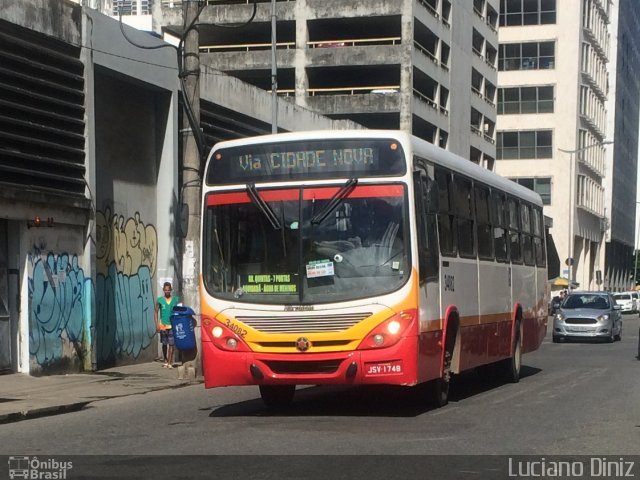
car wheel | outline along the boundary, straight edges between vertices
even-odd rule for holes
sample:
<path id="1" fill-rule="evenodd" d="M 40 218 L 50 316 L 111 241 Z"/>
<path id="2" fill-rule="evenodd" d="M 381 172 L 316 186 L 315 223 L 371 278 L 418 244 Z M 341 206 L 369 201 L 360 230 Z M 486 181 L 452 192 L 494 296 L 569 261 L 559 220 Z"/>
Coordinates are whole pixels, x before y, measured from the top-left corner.
<path id="1" fill-rule="evenodd" d="M 608 343 L 612 343 L 615 341 L 615 337 L 613 331 L 613 326 L 610 331 L 610 333 L 608 337 L 606 338 L 606 342 Z"/>
<path id="2" fill-rule="evenodd" d="M 561 338 L 557 336 L 553 336 L 552 338 L 552 342 L 555 343 L 559 343 L 561 342 Z"/>
<path id="3" fill-rule="evenodd" d="M 614 340 L 617 341 L 621 341 L 622 327 L 622 325 L 620 324 L 618 332 L 614 337 Z"/>

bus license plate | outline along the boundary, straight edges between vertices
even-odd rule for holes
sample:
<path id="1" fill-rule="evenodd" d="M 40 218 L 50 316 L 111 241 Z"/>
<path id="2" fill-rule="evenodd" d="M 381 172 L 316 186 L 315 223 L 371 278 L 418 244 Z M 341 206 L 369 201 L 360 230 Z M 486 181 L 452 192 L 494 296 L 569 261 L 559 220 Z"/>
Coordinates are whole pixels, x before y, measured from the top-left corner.
<path id="1" fill-rule="evenodd" d="M 394 362 L 376 363 L 365 363 L 365 369 L 366 375 L 371 376 L 378 375 L 399 374 L 403 374 L 402 361 L 392 361 Z"/>

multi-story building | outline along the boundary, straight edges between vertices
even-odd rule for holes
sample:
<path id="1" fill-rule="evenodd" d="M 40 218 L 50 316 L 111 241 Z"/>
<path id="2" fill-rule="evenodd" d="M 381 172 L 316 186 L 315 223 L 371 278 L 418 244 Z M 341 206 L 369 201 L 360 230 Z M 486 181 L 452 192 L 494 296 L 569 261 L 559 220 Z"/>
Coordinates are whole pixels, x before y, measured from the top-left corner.
<path id="1" fill-rule="evenodd" d="M 618 8 L 611 8 L 611 40 L 609 89 L 609 98 L 607 104 L 608 131 L 613 132 L 613 148 L 607 151 L 607 168 L 605 180 L 605 208 L 610 214 L 610 220 L 606 234 L 605 262 L 605 275 L 608 285 L 619 290 L 625 288 L 633 274 L 633 250 L 638 247 L 634 239 L 636 222 L 637 168 L 640 92 L 640 80 L 636 74 L 640 69 L 640 17 L 635 0 L 618 0 Z"/>
<path id="2" fill-rule="evenodd" d="M 254 13 L 254 2 L 222 1 L 208 2 L 199 19 L 200 61 L 270 92 L 275 85 L 281 98 L 335 119 L 348 119 L 370 128 L 401 129 L 470 159 L 490 169 L 494 169 L 498 48 L 498 0 L 451 1 L 447 0 L 372 0 L 365 2 L 350 0 L 279 0 L 275 2 L 277 83 L 272 80 L 272 3 L 268 0 L 257 0 Z M 165 32 L 179 34 L 182 28 L 182 2 L 163 0 L 154 4 L 154 25 L 162 26 Z"/>
<path id="3" fill-rule="evenodd" d="M 607 100 L 613 98 L 611 86 L 611 26 L 618 4 L 605 0 L 558 1 L 554 0 L 502 0 L 500 6 L 497 145 L 497 172 L 537 191 L 545 201 L 545 214 L 555 219 L 551 232 L 562 262 L 563 275 L 580 284 L 581 288 L 624 288 L 624 271 L 629 269 L 628 254 L 632 250 L 635 198 L 637 135 L 637 82 L 629 107 L 632 112 L 624 115 L 636 141 L 614 139 Z M 607 255 L 609 266 L 605 268 L 605 233 L 609 236 L 611 255 Z M 612 200 L 607 202 L 605 190 L 610 192 Z M 617 205 L 625 202 L 626 214 Z"/>
<path id="4" fill-rule="evenodd" d="M 152 20 L 151 11 L 154 0 L 71 0 L 71 1 L 96 10 L 106 15 L 122 18 L 122 22 L 135 28 L 148 31 L 152 31 Z"/>

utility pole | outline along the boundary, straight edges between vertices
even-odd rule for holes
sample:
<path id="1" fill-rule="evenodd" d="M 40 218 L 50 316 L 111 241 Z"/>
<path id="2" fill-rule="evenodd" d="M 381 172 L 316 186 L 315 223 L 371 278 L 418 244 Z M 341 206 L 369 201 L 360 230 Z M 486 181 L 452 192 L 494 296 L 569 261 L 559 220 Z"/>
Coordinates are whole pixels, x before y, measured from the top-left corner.
<path id="1" fill-rule="evenodd" d="M 277 78 L 277 63 L 276 50 L 277 46 L 276 27 L 277 22 L 276 9 L 276 0 L 271 0 L 271 79 L 272 101 L 272 133 L 278 133 L 277 116 L 277 91 L 278 87 Z"/>
<path id="2" fill-rule="evenodd" d="M 188 212 L 187 232 L 184 238 L 182 261 L 182 300 L 184 304 L 191 307 L 196 313 L 200 313 L 199 296 L 199 264 L 198 259 L 200 248 L 200 229 L 201 159 L 195 135 L 189 122 L 187 113 L 183 112 L 183 123 L 181 128 L 183 144 L 183 156 L 182 183 L 179 187 L 183 204 L 187 207 L 184 211 Z M 183 92 L 186 101 L 190 103 L 193 116 L 195 120 L 194 128 L 200 129 L 200 88 L 199 33 L 196 26 L 188 32 L 184 41 L 183 54 L 184 87 Z M 183 5 L 183 21 L 185 29 L 195 21 L 199 9 L 198 2 L 184 0 Z M 199 363 L 199 356 L 195 363 Z"/>

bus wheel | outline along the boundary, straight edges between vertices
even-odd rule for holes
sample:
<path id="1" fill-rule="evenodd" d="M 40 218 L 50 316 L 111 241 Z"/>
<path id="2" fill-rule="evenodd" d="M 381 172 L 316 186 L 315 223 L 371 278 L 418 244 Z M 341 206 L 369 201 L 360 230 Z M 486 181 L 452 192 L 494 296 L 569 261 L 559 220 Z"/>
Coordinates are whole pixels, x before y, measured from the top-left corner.
<path id="1" fill-rule="evenodd" d="M 292 403 L 295 391 L 295 385 L 260 385 L 259 388 L 262 399 L 265 405 L 270 408 L 283 408 L 288 406 Z"/>
<path id="2" fill-rule="evenodd" d="M 450 381 L 444 378 L 440 378 L 431 381 L 427 383 L 428 391 L 428 395 L 429 403 L 435 407 L 438 408 L 442 407 L 448 404 L 448 400 L 450 385 Z"/>
<path id="3" fill-rule="evenodd" d="M 521 342 L 520 325 L 518 324 L 516 328 L 514 342 L 513 353 L 512 357 L 502 361 L 500 366 L 502 370 L 504 379 L 510 383 L 518 383 L 520 378 L 521 362 L 521 357 L 522 353 L 521 346 Z"/>

